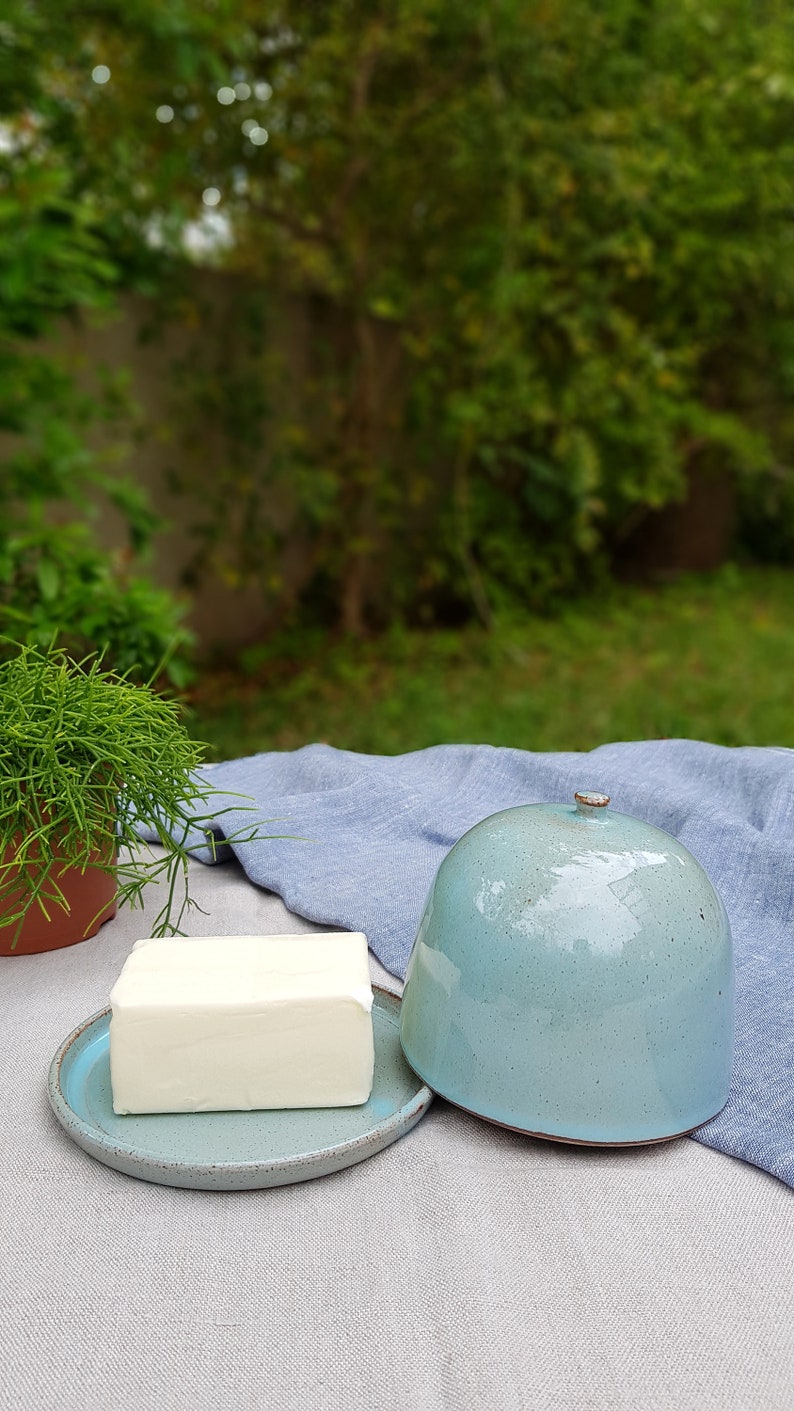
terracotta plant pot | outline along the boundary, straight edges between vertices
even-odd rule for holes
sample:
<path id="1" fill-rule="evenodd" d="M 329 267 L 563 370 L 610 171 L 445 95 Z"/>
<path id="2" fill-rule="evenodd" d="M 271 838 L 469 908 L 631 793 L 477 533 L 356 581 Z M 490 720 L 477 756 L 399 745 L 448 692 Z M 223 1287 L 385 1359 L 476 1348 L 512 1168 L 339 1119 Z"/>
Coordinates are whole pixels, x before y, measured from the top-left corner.
<path id="1" fill-rule="evenodd" d="M 96 867 L 87 867 L 84 872 L 78 867 L 69 867 L 61 875 L 57 862 L 55 878 L 69 907 L 68 912 L 55 902 L 48 902 L 49 921 L 36 903 L 30 907 L 19 930 L 17 923 L 0 927 L 0 956 L 30 955 L 73 945 L 95 935 L 103 923 L 115 916 L 117 909 L 115 876 Z M 17 910 L 22 892 L 16 892 L 3 900 L 3 910 Z"/>

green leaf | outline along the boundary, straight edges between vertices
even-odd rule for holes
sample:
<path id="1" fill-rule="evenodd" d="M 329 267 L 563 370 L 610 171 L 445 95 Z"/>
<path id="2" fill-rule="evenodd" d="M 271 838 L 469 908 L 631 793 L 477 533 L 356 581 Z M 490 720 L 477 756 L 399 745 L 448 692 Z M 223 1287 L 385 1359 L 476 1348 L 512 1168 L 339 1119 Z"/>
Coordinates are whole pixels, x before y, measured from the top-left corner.
<path id="1" fill-rule="evenodd" d="M 60 574 L 57 566 L 52 559 L 39 558 L 36 568 L 36 577 L 41 594 L 44 601 L 50 603 L 54 601 L 58 594 L 60 586 Z"/>

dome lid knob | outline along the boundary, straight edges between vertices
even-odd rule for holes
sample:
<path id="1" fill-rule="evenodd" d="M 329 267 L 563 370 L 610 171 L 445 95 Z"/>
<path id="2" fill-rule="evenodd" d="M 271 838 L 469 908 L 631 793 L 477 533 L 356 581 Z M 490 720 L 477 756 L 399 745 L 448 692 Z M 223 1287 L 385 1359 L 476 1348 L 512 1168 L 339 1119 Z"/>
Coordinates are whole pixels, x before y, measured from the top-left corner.
<path id="1" fill-rule="evenodd" d="M 592 817 L 597 816 L 597 811 L 606 809 L 610 802 L 610 796 L 604 793 L 591 791 L 583 791 L 575 793 L 576 810 L 578 814 Z"/>

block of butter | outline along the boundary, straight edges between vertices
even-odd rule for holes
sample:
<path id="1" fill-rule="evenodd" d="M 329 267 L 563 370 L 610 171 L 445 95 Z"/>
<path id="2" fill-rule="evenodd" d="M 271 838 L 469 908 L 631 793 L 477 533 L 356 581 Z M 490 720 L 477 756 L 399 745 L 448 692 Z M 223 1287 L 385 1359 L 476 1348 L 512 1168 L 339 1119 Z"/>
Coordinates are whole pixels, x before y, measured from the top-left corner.
<path id="1" fill-rule="evenodd" d="M 358 932 L 292 935 L 147 939 L 136 942 L 111 993 L 110 1060 L 114 1111 L 119 1114 L 353 1106 L 366 1102 L 372 1089 L 374 1058 L 371 988 L 366 937 Z"/>

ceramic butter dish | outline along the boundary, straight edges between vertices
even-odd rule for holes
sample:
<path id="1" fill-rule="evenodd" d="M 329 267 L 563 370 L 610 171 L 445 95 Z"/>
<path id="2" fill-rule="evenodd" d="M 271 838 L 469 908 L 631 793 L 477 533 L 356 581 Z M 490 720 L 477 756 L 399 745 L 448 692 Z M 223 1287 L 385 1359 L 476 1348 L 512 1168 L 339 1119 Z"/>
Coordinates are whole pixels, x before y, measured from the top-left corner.
<path id="1" fill-rule="evenodd" d="M 723 904 L 702 867 L 680 842 L 661 830 L 609 808 L 607 795 L 582 793 L 569 805 L 528 805 L 499 812 L 475 826 L 452 848 L 437 873 L 411 954 L 401 1012 L 401 1042 L 408 1062 L 435 1092 L 481 1117 L 525 1132 L 561 1140 L 599 1144 L 635 1144 L 667 1139 L 691 1130 L 717 1114 L 727 1100 L 733 1049 L 734 976 L 730 930 Z"/>

